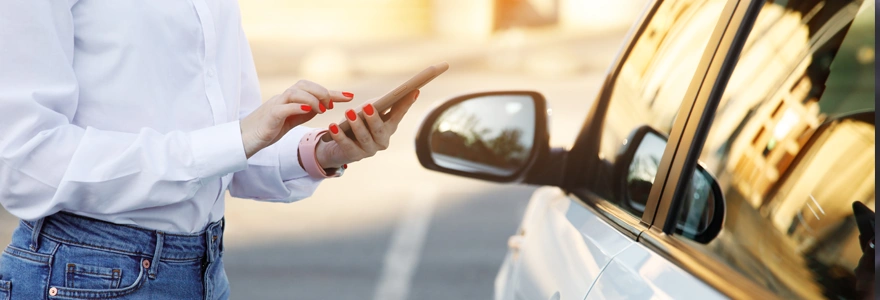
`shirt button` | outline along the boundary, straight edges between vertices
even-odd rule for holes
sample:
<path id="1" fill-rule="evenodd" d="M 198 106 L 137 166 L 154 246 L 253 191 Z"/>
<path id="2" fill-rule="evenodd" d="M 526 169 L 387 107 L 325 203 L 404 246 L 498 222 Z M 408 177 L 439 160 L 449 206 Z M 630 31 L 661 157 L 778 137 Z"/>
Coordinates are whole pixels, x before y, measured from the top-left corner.
<path id="1" fill-rule="evenodd" d="M 209 77 L 213 77 L 215 75 L 215 71 L 214 68 L 208 68 L 207 73 L 207 74 Z"/>
<path id="2" fill-rule="evenodd" d="M 52 286 L 49 290 L 49 295 L 52 296 L 56 296 L 58 292 L 57 288 L 53 287 Z"/>
<path id="3" fill-rule="evenodd" d="M 144 259 L 142 262 L 142 264 L 145 269 L 149 269 L 150 267 L 150 261 L 148 259 Z"/>

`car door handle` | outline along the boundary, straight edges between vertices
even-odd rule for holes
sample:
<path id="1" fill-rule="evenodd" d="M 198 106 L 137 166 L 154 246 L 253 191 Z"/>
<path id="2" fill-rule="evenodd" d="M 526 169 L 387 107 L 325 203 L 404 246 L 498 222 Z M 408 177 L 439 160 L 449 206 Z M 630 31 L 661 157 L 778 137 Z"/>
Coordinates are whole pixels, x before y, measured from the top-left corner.
<path id="1" fill-rule="evenodd" d="M 520 235 L 513 235 L 509 237 L 508 242 L 508 248 L 514 251 L 519 251 L 523 243 L 524 236 Z"/>

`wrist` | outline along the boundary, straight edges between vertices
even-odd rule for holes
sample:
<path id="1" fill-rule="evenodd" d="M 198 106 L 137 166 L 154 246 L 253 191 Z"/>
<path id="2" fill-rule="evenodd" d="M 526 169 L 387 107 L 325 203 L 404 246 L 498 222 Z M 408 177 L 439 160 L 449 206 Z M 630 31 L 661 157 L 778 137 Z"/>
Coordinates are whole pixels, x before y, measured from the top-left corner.
<path id="1" fill-rule="evenodd" d="M 246 122 L 242 120 L 239 125 L 240 129 L 240 133 L 243 147 L 247 158 L 249 158 L 255 154 L 259 150 L 256 143 L 248 136 L 246 128 Z"/>
<path id="2" fill-rule="evenodd" d="M 335 142 L 324 142 L 322 139 L 318 144 L 316 150 L 316 158 L 318 162 L 321 167 L 326 169 L 335 168 L 339 168 L 346 163 L 333 159 L 332 152 L 329 144 Z"/>
<path id="3" fill-rule="evenodd" d="M 335 165 L 331 157 L 326 155 L 328 151 L 333 149 L 327 149 L 327 145 L 322 145 L 319 152 L 320 139 L 322 135 L 327 133 L 327 130 L 313 130 L 302 137 L 298 146 L 298 155 L 304 170 L 313 178 L 320 179 L 331 177 L 338 177 L 342 175 L 342 169 L 338 167 L 334 167 Z"/>

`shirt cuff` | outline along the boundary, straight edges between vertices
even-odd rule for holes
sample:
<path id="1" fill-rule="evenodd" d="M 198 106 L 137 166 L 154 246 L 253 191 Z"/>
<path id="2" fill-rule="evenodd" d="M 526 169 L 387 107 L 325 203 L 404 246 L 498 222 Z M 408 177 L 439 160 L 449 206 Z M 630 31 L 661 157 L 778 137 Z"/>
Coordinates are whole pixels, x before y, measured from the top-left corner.
<path id="1" fill-rule="evenodd" d="M 195 162 L 200 178 L 204 178 L 217 177 L 243 170 L 247 168 L 247 160 L 241 136 L 240 124 L 238 120 L 194 131 L 189 133 Z"/>
<path id="2" fill-rule="evenodd" d="M 302 126 L 297 126 L 291 130 L 277 142 L 278 146 L 279 162 L 281 177 L 283 181 L 287 181 L 309 176 L 308 174 L 299 163 L 299 158 L 298 147 L 301 140 L 304 136 L 314 129 Z"/>

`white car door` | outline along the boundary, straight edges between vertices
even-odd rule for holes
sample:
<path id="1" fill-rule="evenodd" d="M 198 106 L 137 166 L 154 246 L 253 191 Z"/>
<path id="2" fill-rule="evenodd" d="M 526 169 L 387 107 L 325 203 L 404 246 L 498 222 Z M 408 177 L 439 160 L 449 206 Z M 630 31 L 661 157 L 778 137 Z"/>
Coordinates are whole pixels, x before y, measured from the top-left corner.
<path id="1" fill-rule="evenodd" d="M 641 244 L 635 243 L 622 251 L 614 257 L 604 270 L 585 299 L 702 299 L 706 300 L 715 299 L 726 299 L 725 296 L 707 284 Z"/>
<path id="2" fill-rule="evenodd" d="M 496 299 L 584 299 L 593 283 L 615 255 L 635 242 L 634 239 L 624 234 L 602 219 L 578 200 L 565 195 L 560 189 L 553 187 L 544 187 L 535 192 L 529 203 L 519 233 L 511 238 L 510 244 L 511 248 L 496 282 Z"/>

